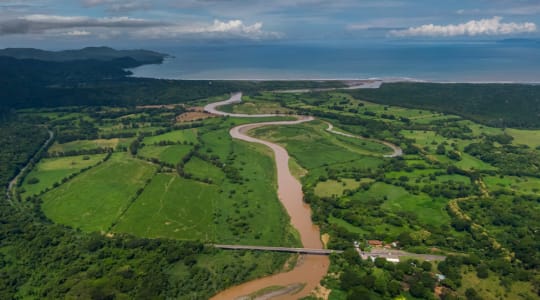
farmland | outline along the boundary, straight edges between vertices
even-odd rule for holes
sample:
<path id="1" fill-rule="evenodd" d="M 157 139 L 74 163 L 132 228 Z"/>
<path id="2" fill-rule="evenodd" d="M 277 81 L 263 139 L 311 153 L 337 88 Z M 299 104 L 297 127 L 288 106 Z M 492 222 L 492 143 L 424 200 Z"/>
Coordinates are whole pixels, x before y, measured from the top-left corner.
<path id="1" fill-rule="evenodd" d="M 430 272 L 444 273 L 448 280 L 436 285 L 447 295 L 462 296 L 474 289 L 485 298 L 509 295 L 517 298 L 534 294 L 538 256 L 530 251 L 538 248 L 536 235 L 540 178 L 538 130 L 489 127 L 458 116 L 429 109 L 401 107 L 367 101 L 350 93 L 326 92 L 299 94 L 261 92 L 245 96 L 243 103 L 223 108 L 234 113 L 300 113 L 316 116 L 315 120 L 297 125 L 260 127 L 251 131 L 250 135 L 282 145 L 289 152 L 291 172 L 302 182 L 305 200 L 313 209 L 313 219 L 327 238 L 327 248 L 346 250 L 343 256 L 332 257 L 331 272 L 340 276 L 329 277 L 322 283 L 332 290 L 330 299 L 344 299 L 370 282 L 350 279 L 372 277 L 379 285 L 370 295 L 385 298 L 396 296 L 424 298 L 432 294 Z M 217 243 L 274 246 L 300 246 L 298 234 L 289 224 L 289 218 L 277 197 L 276 173 L 272 153 L 266 147 L 232 139 L 228 131 L 235 125 L 273 120 L 289 120 L 293 117 L 257 118 L 212 117 L 203 120 L 176 122 L 176 116 L 185 112 L 182 106 L 157 107 L 81 109 L 65 108 L 41 110 L 24 109 L 21 114 L 29 119 L 41 117 L 56 134 L 56 140 L 33 166 L 16 189 L 23 205 L 37 204 L 48 221 L 95 236 L 105 244 L 127 237 L 149 243 L 171 241 L 193 245 Z M 169 252 L 168 279 L 175 281 L 170 297 L 180 294 L 204 298 L 231 285 L 280 270 L 291 255 L 248 252 L 230 253 L 201 246 L 180 258 Z M 403 250 L 449 255 L 449 262 L 409 269 L 405 263 L 392 267 L 382 263 L 361 262 L 347 254 L 353 241 L 381 240 L 386 243 L 397 242 Z M 188 279 L 194 275 L 211 277 L 212 284 L 199 291 Z M 403 157 L 387 157 L 394 151 L 379 140 L 389 141 L 403 149 Z M 413 279 L 423 276 L 423 287 L 410 291 L 395 286 L 415 285 Z M 192 102 L 195 107 L 224 97 L 218 97 Z M 493 281 L 504 282 L 504 288 L 493 288 Z M 411 275 L 399 277 L 398 268 Z M 327 131 L 330 122 L 335 132 Z M 489 277 L 483 278 L 486 267 Z"/>
<path id="2" fill-rule="evenodd" d="M 390 141 L 404 149 L 404 157 L 382 159 L 386 152 L 380 144 L 367 144 L 362 140 L 342 136 L 336 137 L 325 131 L 324 123 L 318 121 L 287 127 L 266 127 L 253 130 L 254 135 L 280 144 L 287 148 L 299 170 L 305 169 L 301 177 L 304 186 L 305 198 L 315 212 L 313 218 L 329 237 L 328 247 L 348 249 L 351 240 L 377 239 L 387 242 L 398 241 L 402 247 L 421 252 L 440 251 L 482 257 L 483 264 L 452 257 L 447 264 L 437 267 L 439 271 L 449 275 L 450 285 L 441 284 L 443 293 L 454 295 L 472 294 L 474 289 L 485 298 L 512 296 L 517 299 L 530 297 L 533 288 L 518 279 L 517 273 L 533 277 L 538 275 L 528 267 L 515 273 L 503 275 L 499 267 L 506 255 L 517 255 L 530 264 L 538 264 L 537 256 L 531 260 L 531 251 L 539 246 L 531 241 L 526 249 L 511 242 L 510 228 L 522 228 L 522 233 L 532 239 L 534 234 L 522 226 L 537 224 L 532 216 L 538 212 L 539 182 L 532 170 L 537 170 L 539 155 L 535 130 L 503 129 L 476 123 L 457 116 L 419 108 L 408 109 L 395 106 L 378 104 L 353 97 L 353 93 L 324 92 L 307 94 L 284 94 L 262 93 L 246 100 L 260 106 L 271 99 L 286 108 L 317 116 L 330 122 L 342 132 Z M 344 288 L 351 295 L 351 287 L 343 281 L 338 282 L 328 279 L 332 299 L 345 299 Z M 474 277 L 474 285 L 467 283 L 460 289 L 452 287 L 452 283 L 469 280 L 471 272 L 483 272 L 484 267 L 492 272 L 489 279 Z M 502 244 L 503 249 L 500 256 L 480 250 L 486 239 Z M 335 270 L 349 271 L 352 263 L 336 258 L 333 262 Z M 389 277 L 391 273 L 376 266 L 373 271 L 377 280 Z M 500 290 L 489 288 L 494 277 L 505 283 L 505 288 Z M 514 199 L 513 209 L 505 214 L 498 210 L 502 206 L 511 207 L 510 199 Z M 420 290 L 403 294 L 407 297 L 420 297 Z M 366 276 L 360 268 L 355 275 L 347 273 L 347 276 Z M 524 163 L 522 168 L 516 167 L 519 160 Z M 527 289 L 521 294 L 515 294 L 521 288 Z M 253 107 L 243 102 L 242 107 Z M 493 207 L 482 211 L 481 207 Z M 481 231 L 485 238 L 479 237 Z"/>
<path id="3" fill-rule="evenodd" d="M 90 231 L 100 231 L 107 232 L 110 227 L 128 206 L 132 198 L 136 197 L 137 190 L 144 188 L 146 181 L 151 178 L 156 168 L 148 163 L 136 161 L 122 153 L 113 156 L 105 163 L 84 173 L 70 181 L 48 192 L 43 195 L 43 210 L 51 219 L 59 223 Z"/>

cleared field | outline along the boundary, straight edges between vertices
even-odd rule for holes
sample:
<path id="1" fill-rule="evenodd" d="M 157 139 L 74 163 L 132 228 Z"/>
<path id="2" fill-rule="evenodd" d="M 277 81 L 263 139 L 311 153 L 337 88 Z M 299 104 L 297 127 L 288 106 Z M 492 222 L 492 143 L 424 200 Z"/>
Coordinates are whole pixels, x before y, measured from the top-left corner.
<path id="1" fill-rule="evenodd" d="M 540 179 L 531 177 L 526 177 L 506 176 L 502 177 L 498 176 L 484 176 L 484 181 L 488 187 L 489 190 L 494 191 L 504 189 L 509 189 L 514 191 L 518 193 L 529 194 L 537 194 L 540 190 Z"/>
<path id="2" fill-rule="evenodd" d="M 420 220 L 426 223 L 436 225 L 447 224 L 451 221 L 445 210 L 446 200 L 433 199 L 427 195 L 423 194 L 417 195 L 409 194 L 404 188 L 378 182 L 371 186 L 369 190 L 356 193 L 353 197 L 361 199 L 386 199 L 382 205 L 383 208 L 394 212 L 401 211 L 411 212 L 417 215 Z"/>
<path id="3" fill-rule="evenodd" d="M 421 146 L 428 146 L 434 148 L 439 144 L 448 140 L 444 137 L 439 135 L 434 131 L 410 130 L 403 130 L 399 132 L 408 138 L 415 139 L 417 144 Z"/>
<path id="4" fill-rule="evenodd" d="M 185 143 L 183 142 L 190 143 L 197 143 L 197 129 L 187 129 L 185 130 L 177 130 L 173 131 L 163 134 L 154 136 L 146 137 L 143 141 L 144 144 L 149 145 L 156 144 L 163 141 L 178 142 Z"/>
<path id="5" fill-rule="evenodd" d="M 144 237 L 155 238 L 196 239 L 208 241 L 215 240 L 215 230 L 213 220 L 214 204 L 216 200 L 217 186 L 205 184 L 199 182 L 181 178 L 174 174 L 157 174 L 139 197 L 118 221 L 116 226 L 112 230 L 116 232 L 124 232 Z"/>
<path id="6" fill-rule="evenodd" d="M 104 158 L 106 154 L 99 154 L 97 155 L 85 155 L 42 159 L 25 178 L 22 185 L 25 191 L 22 196 L 28 196 L 38 194 L 46 189 L 51 187 L 58 182 L 72 174 L 77 172 L 84 168 L 92 166 L 96 164 Z M 32 184 L 28 184 L 29 180 L 36 178 L 39 182 Z"/>
<path id="7" fill-rule="evenodd" d="M 332 195 L 341 196 L 346 189 L 351 190 L 355 189 L 359 187 L 361 183 L 367 182 L 371 182 L 371 179 L 362 179 L 361 181 L 357 181 L 354 179 L 347 178 L 343 178 L 339 181 L 333 180 L 329 180 L 322 182 L 318 183 L 315 188 L 315 194 L 320 197 L 331 197 Z"/>
<path id="8" fill-rule="evenodd" d="M 538 298 L 533 291 L 532 283 L 528 282 L 514 282 L 508 290 L 500 284 L 500 277 L 496 274 L 490 271 L 489 273 L 489 277 L 485 279 L 478 278 L 474 269 L 465 267 L 462 267 L 462 274 L 463 278 L 462 281 L 463 285 L 457 291 L 463 295 L 468 288 L 474 288 L 482 299 L 533 299 Z"/>
<path id="9" fill-rule="evenodd" d="M 497 168 L 485 162 L 466 153 L 461 153 L 462 160 L 457 162 L 455 162 L 455 165 L 462 169 L 469 170 L 475 169 L 476 170 L 496 170 Z"/>
<path id="10" fill-rule="evenodd" d="M 49 153 L 60 152 L 64 152 L 84 150 L 90 150 L 100 148 L 112 148 L 114 149 L 118 146 L 128 146 L 132 139 L 126 138 L 114 138 L 112 139 L 107 139 L 85 140 L 79 140 L 66 143 L 60 144 L 56 142 L 50 147 L 48 151 Z"/>
<path id="11" fill-rule="evenodd" d="M 362 145 L 363 141 L 351 138 L 342 137 L 325 131 L 326 124 L 315 121 L 306 124 L 282 127 L 265 127 L 256 129 L 252 131 L 253 135 L 282 145 L 286 147 L 290 155 L 294 157 L 302 167 L 310 169 L 324 165 L 329 165 L 344 162 L 348 162 L 364 158 L 367 155 L 373 155 L 382 156 L 385 152 L 374 152 L 371 144 L 376 144 L 378 148 L 383 146 L 377 143 L 373 143 Z"/>
<path id="12" fill-rule="evenodd" d="M 188 173 L 192 174 L 199 178 L 210 178 L 215 183 L 219 183 L 223 181 L 225 177 L 225 175 L 221 169 L 208 162 L 205 161 L 197 157 L 193 157 L 184 167 L 184 170 Z"/>
<path id="13" fill-rule="evenodd" d="M 540 130 L 521 130 L 509 128 L 507 128 L 504 132 L 510 135 L 514 138 L 513 143 L 516 144 L 520 144 L 527 145 L 532 148 L 535 148 L 540 146 Z"/>
<path id="14" fill-rule="evenodd" d="M 149 163 L 132 158 L 125 153 L 116 153 L 106 162 L 84 173 L 63 185 L 43 195 L 43 201 L 42 208 L 45 214 L 55 222 L 79 228 L 85 231 L 107 231 L 111 225 L 127 207 L 131 198 L 135 196 L 137 190 L 143 187 L 155 171 L 156 167 Z"/>
<path id="15" fill-rule="evenodd" d="M 138 153 L 141 157 L 155 158 L 161 161 L 175 165 L 183 159 L 194 147 L 190 145 L 177 145 L 161 146 L 147 145 L 140 149 Z"/>
<path id="16" fill-rule="evenodd" d="M 292 111 L 290 109 L 284 108 L 277 102 L 258 100 L 254 98 L 247 96 L 243 96 L 243 102 L 239 104 L 231 105 L 224 106 L 220 108 L 223 111 L 231 113 L 254 114 L 269 114 L 274 113 L 281 114 L 285 114 Z"/>

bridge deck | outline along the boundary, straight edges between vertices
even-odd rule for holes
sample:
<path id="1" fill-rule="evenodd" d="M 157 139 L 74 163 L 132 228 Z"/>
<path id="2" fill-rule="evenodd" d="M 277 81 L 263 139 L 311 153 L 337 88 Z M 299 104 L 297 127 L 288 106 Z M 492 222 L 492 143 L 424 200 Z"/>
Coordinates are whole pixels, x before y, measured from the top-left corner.
<path id="1" fill-rule="evenodd" d="M 285 252 L 305 254 L 326 255 L 333 253 L 341 253 L 344 251 L 338 250 L 320 249 L 300 248 L 278 247 L 257 246 L 243 245 L 226 245 L 214 244 L 213 246 L 216 248 L 231 250 L 251 250 L 266 251 Z"/>

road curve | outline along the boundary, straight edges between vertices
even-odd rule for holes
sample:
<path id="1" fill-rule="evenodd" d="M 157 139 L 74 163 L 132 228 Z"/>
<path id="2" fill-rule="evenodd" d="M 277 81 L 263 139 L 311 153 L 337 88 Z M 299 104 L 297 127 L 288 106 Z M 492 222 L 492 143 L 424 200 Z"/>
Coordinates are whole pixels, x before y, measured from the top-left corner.
<path id="1" fill-rule="evenodd" d="M 382 144 L 392 149 L 394 153 L 387 155 L 382 155 L 385 157 L 389 157 L 389 158 L 401 156 L 403 155 L 403 153 L 402 149 L 398 146 L 388 142 L 376 139 L 368 138 L 360 136 L 350 134 L 338 131 L 333 130 L 333 124 L 326 122 L 328 126 L 326 130 L 329 132 L 339 135 L 352 138 L 370 141 Z"/>
<path id="2" fill-rule="evenodd" d="M 222 101 L 208 104 L 204 107 L 204 111 L 213 114 L 217 115 L 234 117 L 249 118 L 258 118 L 269 117 L 284 116 L 288 116 L 283 114 L 239 114 L 223 112 L 218 110 L 218 107 L 232 104 L 241 103 L 242 101 L 242 95 L 241 91 L 236 93 L 233 93 L 229 99 Z"/>

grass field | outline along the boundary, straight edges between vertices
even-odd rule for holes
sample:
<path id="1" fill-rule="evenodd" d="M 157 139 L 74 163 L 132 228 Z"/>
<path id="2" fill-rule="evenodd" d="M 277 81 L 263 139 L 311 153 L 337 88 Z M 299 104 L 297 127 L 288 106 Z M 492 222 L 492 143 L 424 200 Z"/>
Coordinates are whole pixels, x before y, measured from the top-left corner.
<path id="1" fill-rule="evenodd" d="M 489 191 L 496 191 L 502 189 L 509 189 L 515 191 L 516 193 L 529 194 L 537 194 L 540 190 L 540 178 L 528 177 L 504 176 L 505 177 L 495 176 L 485 176 L 484 181 L 488 187 Z"/>
<path id="2" fill-rule="evenodd" d="M 115 138 L 111 139 L 107 139 L 85 140 L 79 140 L 66 143 L 60 144 L 56 142 L 50 147 L 48 151 L 49 153 L 60 152 L 64 152 L 84 150 L 88 150 L 100 148 L 110 148 L 114 149 L 118 146 L 123 146 L 127 147 L 132 140 L 128 138 Z"/>
<path id="3" fill-rule="evenodd" d="M 475 270 L 463 266 L 462 271 L 463 280 L 462 281 L 463 285 L 457 291 L 463 295 L 468 288 L 474 288 L 482 299 L 536 299 L 537 297 L 533 291 L 533 288 L 530 282 L 514 282 L 509 290 L 506 290 L 500 283 L 500 279 L 497 275 L 490 271 L 489 273 L 489 277 L 485 279 L 478 278 Z"/>
<path id="4" fill-rule="evenodd" d="M 218 236 L 220 241 L 234 243 L 244 242 L 249 244 L 262 245 L 299 245 L 295 237 L 295 232 L 290 225 L 288 217 L 277 196 L 277 191 L 275 163 L 270 155 L 270 150 L 263 146 L 239 141 L 233 141 L 231 146 L 234 150 L 236 157 L 232 163 L 239 170 L 239 174 L 244 179 L 242 184 L 233 184 L 226 180 L 220 186 L 223 191 L 221 198 L 216 204 Z"/>
<path id="5" fill-rule="evenodd" d="M 43 201 L 42 208 L 46 215 L 55 222 L 67 225 L 87 231 L 107 231 L 111 225 L 127 207 L 131 198 L 135 196 L 137 190 L 143 187 L 146 181 L 150 179 L 156 167 L 146 162 L 134 159 L 124 153 L 116 153 L 106 162 L 84 173 L 63 185 L 43 195 Z"/>
<path id="6" fill-rule="evenodd" d="M 96 164 L 104 158 L 106 154 L 100 154 L 96 155 L 87 155 L 52 158 L 41 159 L 39 162 L 25 178 L 22 185 L 25 191 L 22 196 L 28 196 L 38 194 L 48 188 L 53 187 L 54 183 L 58 182 L 74 173 L 79 171 L 84 168 L 92 166 Z M 29 184 L 27 180 L 34 178 L 39 179 L 39 182 L 34 184 Z"/>
<path id="7" fill-rule="evenodd" d="M 214 204 L 216 200 L 217 186 L 202 183 L 181 178 L 174 174 L 157 174 L 139 197 L 118 221 L 112 231 L 119 232 L 125 232 L 144 237 L 155 238 L 194 239 L 208 241 L 214 241 L 216 232 L 213 220 Z"/>
<path id="8" fill-rule="evenodd" d="M 285 114 L 292 111 L 290 109 L 284 108 L 277 102 L 260 100 L 256 98 L 251 97 L 247 96 L 242 97 L 243 102 L 240 104 L 229 105 L 220 107 L 220 110 L 231 113 L 250 114 L 272 114 L 276 113 L 281 114 Z"/>
<path id="9" fill-rule="evenodd" d="M 354 179 L 347 178 L 343 178 L 339 181 L 333 180 L 329 180 L 322 182 L 318 183 L 315 188 L 315 194 L 320 197 L 331 197 L 332 195 L 341 196 L 346 189 L 351 190 L 355 189 L 359 187 L 361 183 L 367 182 L 371 182 L 371 179 L 362 179 L 361 181 L 357 181 Z"/>
<path id="10" fill-rule="evenodd" d="M 362 158 L 366 155 L 373 155 L 382 156 L 383 152 L 376 153 L 372 147 L 371 143 L 363 145 L 363 141 L 351 138 L 342 137 L 325 131 L 326 125 L 318 120 L 310 123 L 291 126 L 275 127 L 264 127 L 253 130 L 251 134 L 264 139 L 267 139 L 285 146 L 289 152 L 298 162 L 304 168 L 310 169 L 324 165 L 330 165 L 338 163 L 357 160 Z"/>
<path id="11" fill-rule="evenodd" d="M 433 199 L 425 194 L 415 195 L 411 194 L 401 187 L 386 184 L 377 182 L 378 183 L 373 184 L 368 191 L 361 191 L 357 193 L 352 197 L 360 199 L 382 199 L 386 198 L 385 202 L 382 204 L 382 208 L 395 212 L 402 211 L 412 212 L 417 215 L 419 219 L 425 223 L 434 225 L 449 224 L 450 218 L 446 212 L 445 207 L 447 203 L 445 200 Z"/>
<path id="12" fill-rule="evenodd" d="M 177 130 L 173 131 L 163 134 L 144 138 L 143 143 L 146 145 L 150 145 L 158 143 L 161 141 L 182 142 L 193 143 L 197 143 L 197 129 L 187 129 L 183 130 Z"/>
<path id="13" fill-rule="evenodd" d="M 161 161 L 175 165 L 183 159 L 194 147 L 190 145 L 177 145 L 161 146 L 147 145 L 142 148 L 138 151 L 138 155 L 143 156 L 141 157 L 155 158 Z"/>
<path id="14" fill-rule="evenodd" d="M 514 138 L 513 142 L 514 144 L 518 144 L 527 145 L 532 148 L 535 148 L 540 146 L 540 130 L 521 130 L 517 129 L 507 128 L 504 132 L 510 135 Z"/>
<path id="15" fill-rule="evenodd" d="M 199 178 L 210 178 L 213 182 L 217 184 L 221 183 L 225 179 L 225 175 L 221 169 L 208 162 L 205 161 L 197 157 L 193 157 L 184 167 L 186 172 L 194 175 Z"/>

